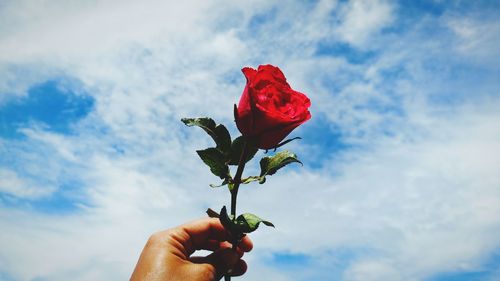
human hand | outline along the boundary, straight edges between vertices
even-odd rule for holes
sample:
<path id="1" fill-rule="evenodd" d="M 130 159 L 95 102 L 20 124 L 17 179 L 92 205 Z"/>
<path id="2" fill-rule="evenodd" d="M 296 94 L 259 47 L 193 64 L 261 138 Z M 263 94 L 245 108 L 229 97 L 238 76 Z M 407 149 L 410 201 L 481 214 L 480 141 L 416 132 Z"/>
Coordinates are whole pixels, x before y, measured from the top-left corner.
<path id="1" fill-rule="evenodd" d="M 228 272 L 233 276 L 238 276 L 246 273 L 247 265 L 241 258 L 244 252 L 251 251 L 253 244 L 247 235 L 241 240 L 236 250 L 231 250 L 231 245 L 228 241 L 231 237 L 217 218 L 205 218 L 154 234 L 150 237 L 142 252 L 138 262 L 130 280 L 135 281 L 208 281 L 219 280 Z M 190 256 L 197 250 L 203 250 L 214 251 L 206 257 Z"/>

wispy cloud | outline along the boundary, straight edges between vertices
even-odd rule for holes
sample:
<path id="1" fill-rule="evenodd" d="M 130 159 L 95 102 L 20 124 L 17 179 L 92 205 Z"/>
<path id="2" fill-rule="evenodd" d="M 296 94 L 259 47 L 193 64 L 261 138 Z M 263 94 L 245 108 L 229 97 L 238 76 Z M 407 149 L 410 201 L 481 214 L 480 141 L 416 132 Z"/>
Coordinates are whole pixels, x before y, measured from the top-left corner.
<path id="1" fill-rule="evenodd" d="M 376 1 L 354 0 L 356 1 L 351 1 L 341 8 L 338 16 L 339 16 L 341 24 L 336 28 L 336 32 L 343 41 L 358 47 L 363 47 L 369 49 L 369 40 L 378 35 L 378 34 L 383 28 L 388 26 L 393 21 L 394 13 L 394 3 L 387 1 Z"/>
<path id="2" fill-rule="evenodd" d="M 0 192 L 19 198 L 36 198 L 53 192 L 53 188 L 49 187 L 44 187 L 39 184 L 34 184 L 30 182 L 23 178 L 19 177 L 14 171 L 6 169 L 0 169 Z"/>

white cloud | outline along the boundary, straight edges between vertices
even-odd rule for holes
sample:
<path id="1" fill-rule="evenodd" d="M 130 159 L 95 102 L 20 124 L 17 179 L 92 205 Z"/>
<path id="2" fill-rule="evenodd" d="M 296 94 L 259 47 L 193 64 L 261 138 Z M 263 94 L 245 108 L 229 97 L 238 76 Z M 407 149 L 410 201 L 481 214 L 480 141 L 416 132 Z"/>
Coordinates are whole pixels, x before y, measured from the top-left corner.
<path id="1" fill-rule="evenodd" d="M 164 35 L 171 37 L 188 32 L 195 35 L 204 27 L 199 26 L 196 30 L 196 22 L 208 4 L 194 1 L 184 1 L 180 4 L 167 1 L 148 1 L 140 3 L 132 1 L 99 1 L 95 3 L 84 3 L 60 1 L 46 1 L 42 3 L 31 1 L 13 1 L 3 8 L 2 19 L 4 28 L 2 34 L 1 60 L 8 62 L 17 62 L 37 60 L 41 57 L 52 61 L 60 59 L 64 60 L 73 57 L 93 57 L 109 51 L 128 43 L 145 43 Z M 155 9 L 149 8 L 155 5 Z"/>
<path id="2" fill-rule="evenodd" d="M 345 277 L 344 275 L 345 280 L 353 281 L 364 280 L 401 280 L 401 277 L 395 269 L 389 265 L 388 265 L 386 261 L 379 262 L 377 261 L 368 261 L 366 262 L 360 262 L 356 264 L 346 272 Z"/>
<path id="3" fill-rule="evenodd" d="M 323 251 L 333 253 L 346 247 L 367 250 L 368 254 L 350 262 L 345 276 L 346 280 L 423 280 L 438 271 L 474 271 L 491 252 L 500 246 L 496 233 L 499 227 L 500 179 L 497 168 L 500 164 L 500 131 L 496 125 L 500 120 L 500 116 L 492 110 L 488 112 L 462 111 L 463 116 L 450 120 L 435 120 L 433 134 L 420 141 L 402 143 L 396 140 L 384 140 L 368 151 L 352 152 L 326 163 L 323 173 L 313 173 L 302 171 L 270 180 L 269 185 L 243 195 L 251 197 L 251 203 L 271 218 L 277 226 L 276 234 L 265 233 L 265 239 L 257 244 L 264 248 L 286 251 L 292 243 L 294 252 L 321 256 Z M 286 206 L 294 205 L 276 211 L 276 207 L 281 203 Z M 242 208 L 249 206 L 242 202 Z"/>
<path id="4" fill-rule="evenodd" d="M 0 169 L 0 192 L 4 193 L 20 198 L 27 198 L 29 199 L 38 198 L 51 193 L 54 191 L 53 188 L 44 186 L 38 186 L 35 184 L 30 182 L 25 179 L 18 176 L 14 171 L 6 169 Z"/>
<path id="5" fill-rule="evenodd" d="M 470 59 L 474 62 L 481 65 L 490 65 L 494 67 L 498 65 L 499 61 L 497 59 L 500 55 L 499 47 L 500 45 L 500 21 L 496 19 L 468 17 L 463 18 L 453 17 L 449 17 L 447 20 L 447 25 L 454 33 L 458 40 L 453 48 L 457 53 Z"/>
<path id="6" fill-rule="evenodd" d="M 343 158 L 333 159 L 321 173 L 302 170 L 272 177 L 266 186 L 245 186 L 240 195 L 240 211 L 258 210 L 258 214 L 272 220 L 277 226 L 277 230 L 265 229 L 252 235 L 256 243 L 255 252 L 250 260 L 251 271 L 262 266 L 258 257 L 269 251 L 292 251 L 320 257 L 324 251 L 345 247 L 372 249 L 373 253 L 361 260 L 352 262 L 345 274 L 345 280 L 358 280 L 364 276 L 369 280 L 399 280 L 401 275 L 408 280 L 418 280 L 440 270 L 474 269 L 489 251 L 499 246 L 496 236 L 500 222 L 500 195 L 498 191 L 500 179 L 495 168 L 499 166 L 500 133 L 496 125 L 500 119 L 497 113 L 463 112 L 465 117 L 451 121 L 439 121 L 434 124 L 437 134 L 422 142 L 402 144 L 388 140 L 379 143 L 374 151 L 347 153 Z M 156 230 L 202 215 L 204 207 L 214 207 L 227 203 L 225 190 L 211 190 L 205 185 L 213 180 L 188 149 L 182 150 L 177 157 L 165 155 L 165 159 L 179 159 L 183 154 L 186 163 L 165 163 L 153 155 L 142 161 L 133 158 L 115 159 L 98 158 L 87 160 L 88 166 L 93 167 L 88 176 L 89 192 L 95 205 L 85 210 L 82 214 L 56 217 L 4 210 L 2 216 L 2 240 L 6 243 L 3 251 L 2 262 L 17 277 L 25 281 L 40 275 L 55 280 L 63 280 L 75 272 L 84 272 L 93 276 L 127 276 L 147 235 Z M 20 257 L 24 257 L 24 266 L 18 267 L 15 262 Z M 179 181 L 170 177 L 171 173 L 180 173 Z M 259 280 L 260 276 L 250 275 L 252 280 Z M 37 261 L 44 255 L 43 266 Z M 187 175 L 201 175 L 196 179 Z M 22 247 L 24 241 L 32 241 Z M 26 271 L 26 264 L 32 270 Z"/>
<path id="7" fill-rule="evenodd" d="M 336 29 L 336 33 L 346 42 L 359 47 L 366 47 L 367 40 L 376 35 L 383 28 L 389 25 L 393 20 L 394 4 L 388 1 L 382 0 L 373 1 L 365 0 L 355 0 L 349 2 L 343 9 L 341 14 L 343 19 L 341 25 Z"/>

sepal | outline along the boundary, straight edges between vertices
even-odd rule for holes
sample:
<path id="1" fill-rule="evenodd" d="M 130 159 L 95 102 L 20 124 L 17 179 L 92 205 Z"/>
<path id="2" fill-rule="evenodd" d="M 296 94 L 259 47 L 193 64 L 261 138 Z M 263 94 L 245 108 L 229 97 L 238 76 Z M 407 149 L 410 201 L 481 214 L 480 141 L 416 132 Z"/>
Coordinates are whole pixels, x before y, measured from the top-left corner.
<path id="1" fill-rule="evenodd" d="M 275 146 L 276 147 L 272 148 L 274 152 L 280 147 L 285 145 L 286 144 L 295 140 L 300 140 L 303 138 L 299 137 L 293 137 L 295 138 L 288 139 L 284 141 L 283 141 Z M 269 152 L 268 151 L 266 148 L 265 153 Z"/>

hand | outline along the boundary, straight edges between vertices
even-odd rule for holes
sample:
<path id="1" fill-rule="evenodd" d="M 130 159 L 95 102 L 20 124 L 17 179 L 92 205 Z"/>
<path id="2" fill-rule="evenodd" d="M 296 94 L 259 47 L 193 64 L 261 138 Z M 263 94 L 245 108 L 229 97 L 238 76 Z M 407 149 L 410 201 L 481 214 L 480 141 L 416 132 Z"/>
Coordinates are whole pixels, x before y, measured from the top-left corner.
<path id="1" fill-rule="evenodd" d="M 205 218 L 154 234 L 150 237 L 141 255 L 130 280 L 135 281 L 147 281 L 151 280 L 160 281 L 207 281 L 220 280 L 222 276 L 228 273 L 233 276 L 238 276 L 246 273 L 247 265 L 241 258 L 244 252 L 250 251 L 253 246 L 251 240 L 246 236 L 241 240 L 236 250 L 231 250 L 231 245 L 228 241 L 231 237 L 216 218 Z M 190 256 L 196 251 L 200 249 L 214 251 L 210 255 L 203 257 Z"/>

